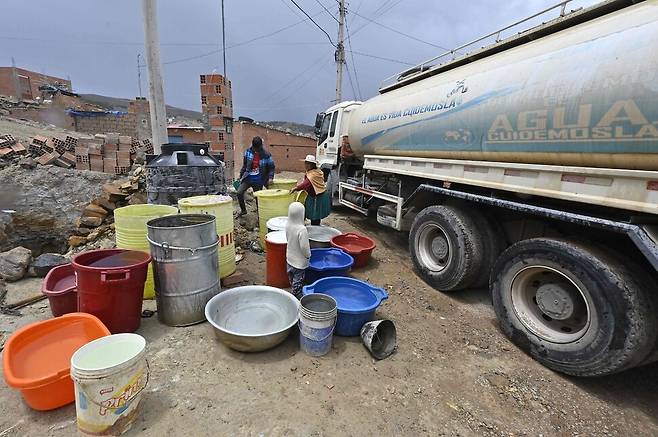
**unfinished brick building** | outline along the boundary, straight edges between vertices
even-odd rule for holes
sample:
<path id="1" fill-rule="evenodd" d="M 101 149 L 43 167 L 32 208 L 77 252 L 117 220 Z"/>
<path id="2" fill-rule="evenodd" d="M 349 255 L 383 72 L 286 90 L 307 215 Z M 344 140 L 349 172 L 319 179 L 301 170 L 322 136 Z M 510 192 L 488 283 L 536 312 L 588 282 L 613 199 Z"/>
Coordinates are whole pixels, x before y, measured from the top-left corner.
<path id="1" fill-rule="evenodd" d="M 32 100 L 41 96 L 41 91 L 38 90 L 39 86 L 49 84 L 58 84 L 63 86 L 72 91 L 72 85 L 70 80 L 47 75 L 19 68 L 7 67 L 0 67 L 0 94 L 8 96 L 20 97 L 22 99 Z"/>
<path id="2" fill-rule="evenodd" d="M 231 82 L 221 75 L 217 74 L 200 75 L 201 107 L 208 124 L 208 129 L 205 134 L 205 141 L 209 146 L 212 153 L 222 156 L 226 166 L 227 183 L 231 183 L 230 177 L 234 172 L 234 160 L 232 131 L 233 119 L 233 112 Z"/>

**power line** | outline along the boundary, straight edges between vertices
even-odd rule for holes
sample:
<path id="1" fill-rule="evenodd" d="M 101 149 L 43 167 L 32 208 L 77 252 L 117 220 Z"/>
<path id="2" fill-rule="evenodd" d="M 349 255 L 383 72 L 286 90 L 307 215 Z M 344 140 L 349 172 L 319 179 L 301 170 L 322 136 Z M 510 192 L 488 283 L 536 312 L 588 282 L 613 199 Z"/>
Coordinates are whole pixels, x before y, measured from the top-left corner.
<path id="1" fill-rule="evenodd" d="M 249 40 L 234 44 L 230 46 L 226 47 L 227 50 L 233 48 L 248 44 L 255 41 L 269 37 L 275 35 L 300 24 L 307 21 L 308 18 L 303 19 L 303 20 L 296 22 L 284 27 L 264 35 L 258 36 Z M 169 65 L 188 61 L 198 59 L 219 53 L 223 50 L 221 49 L 216 50 L 198 55 L 165 62 L 163 62 L 163 65 Z M 313 15 L 315 16 L 320 15 L 321 11 Z"/>
<path id="2" fill-rule="evenodd" d="M 334 47 L 336 46 L 333 42 L 329 34 L 309 15 L 306 12 L 295 0 L 289 0 L 305 15 L 306 15 L 311 22 L 326 35 L 330 42 Z"/>
<path id="3" fill-rule="evenodd" d="M 333 13 L 332 13 L 325 7 L 323 3 L 320 2 L 320 0 L 314 0 L 332 17 L 337 23 L 339 22 L 337 18 L 335 17 Z"/>
<path id="4" fill-rule="evenodd" d="M 352 13 L 357 16 L 379 26 L 393 32 L 411 39 L 443 50 L 449 51 L 450 49 L 444 47 L 433 43 L 428 41 L 423 40 L 414 36 L 400 31 L 391 27 L 378 22 L 374 20 L 357 13 L 357 12 L 353 11 Z"/>
<path id="5" fill-rule="evenodd" d="M 323 54 L 319 58 L 314 60 L 308 67 L 295 76 L 280 87 L 278 87 L 275 91 L 271 93 L 266 97 L 261 100 L 262 102 L 266 102 L 293 83 L 311 69 L 327 55 Z"/>
<path id="6" fill-rule="evenodd" d="M 352 91 L 355 100 L 357 100 L 358 99 L 354 85 L 352 79 L 351 75 L 350 70 L 347 63 L 345 63 L 346 70 L 347 72 L 348 78 Z"/>
<path id="7" fill-rule="evenodd" d="M 418 64 L 416 63 L 411 63 L 394 59 L 374 55 L 356 51 L 350 50 L 350 54 L 351 53 L 358 55 L 372 58 L 391 62 L 405 65 L 410 66 L 414 66 Z"/>
<path id="8" fill-rule="evenodd" d="M 358 99 L 361 100 L 363 99 L 361 92 L 360 85 L 358 78 L 357 70 L 352 51 L 351 38 L 350 32 L 348 24 L 348 20 L 346 18 L 345 22 L 347 33 L 347 39 L 351 58 L 352 64 L 354 71 L 355 80 L 358 92 Z"/>
<path id="9" fill-rule="evenodd" d="M 399 0 L 389 5 L 388 9 L 382 9 L 386 6 L 386 2 L 379 8 L 374 12 L 375 14 L 374 19 L 377 19 L 381 17 L 386 13 L 391 10 L 401 2 L 403 0 Z M 366 22 L 360 27 L 356 29 L 353 33 L 353 35 L 354 35 L 370 24 L 372 23 L 370 22 Z M 378 13 L 376 12 L 382 10 Z"/>

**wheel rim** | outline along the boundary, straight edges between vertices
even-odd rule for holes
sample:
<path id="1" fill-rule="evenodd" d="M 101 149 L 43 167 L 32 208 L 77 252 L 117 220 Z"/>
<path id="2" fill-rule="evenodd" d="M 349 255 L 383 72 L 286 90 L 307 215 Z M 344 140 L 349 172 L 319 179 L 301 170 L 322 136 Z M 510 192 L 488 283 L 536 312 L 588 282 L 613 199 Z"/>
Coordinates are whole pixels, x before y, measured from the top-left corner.
<path id="1" fill-rule="evenodd" d="M 452 246 L 445 230 L 437 224 L 433 223 L 427 223 L 419 230 L 417 241 L 417 253 L 422 264 L 433 272 L 439 272 L 445 269 L 450 263 L 452 259 Z"/>
<path id="2" fill-rule="evenodd" d="M 548 342 L 565 344 L 574 342 L 581 338 L 587 331 L 591 322 L 590 302 L 585 292 L 570 278 L 558 270 L 545 266 L 527 266 L 518 272 L 511 281 L 511 299 L 513 308 L 518 318 L 528 330 Z"/>

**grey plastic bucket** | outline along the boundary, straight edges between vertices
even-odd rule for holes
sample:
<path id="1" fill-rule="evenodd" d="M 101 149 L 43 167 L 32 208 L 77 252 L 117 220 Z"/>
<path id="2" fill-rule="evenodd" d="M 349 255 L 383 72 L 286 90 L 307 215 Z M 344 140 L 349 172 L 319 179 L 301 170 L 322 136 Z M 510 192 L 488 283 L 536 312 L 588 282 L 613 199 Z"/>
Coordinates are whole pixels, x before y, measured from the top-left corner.
<path id="1" fill-rule="evenodd" d="M 394 352 L 396 345 L 396 329 L 394 323 L 389 320 L 377 320 L 365 323 L 361 329 L 360 334 L 365 347 L 369 350 L 373 357 L 380 360 L 389 356 Z"/>
<path id="2" fill-rule="evenodd" d="M 218 271 L 218 241 L 214 216 L 202 214 L 181 214 L 152 220 L 147 223 L 148 237 L 154 267 L 155 289 L 158 317 L 161 322 L 171 326 L 187 326 L 205 321 L 205 306 L 209 300 L 220 292 L 220 285 Z"/>
<path id="3" fill-rule="evenodd" d="M 331 348 L 334 328 L 336 323 L 337 313 L 337 304 L 334 298 L 324 294 L 314 293 L 302 297 L 300 304 L 300 317 L 299 321 L 300 337 L 300 348 L 306 353 L 312 356 L 322 356 L 327 354 Z"/>

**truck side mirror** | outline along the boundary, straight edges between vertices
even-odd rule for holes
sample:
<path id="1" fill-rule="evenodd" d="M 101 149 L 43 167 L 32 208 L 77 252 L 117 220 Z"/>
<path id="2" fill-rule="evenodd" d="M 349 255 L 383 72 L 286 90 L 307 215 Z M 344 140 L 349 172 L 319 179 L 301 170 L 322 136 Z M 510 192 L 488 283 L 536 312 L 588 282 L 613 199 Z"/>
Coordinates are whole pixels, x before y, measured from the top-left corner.
<path id="1" fill-rule="evenodd" d="M 314 124 L 315 130 L 315 134 L 318 138 L 319 137 L 322 125 L 324 119 L 325 113 L 319 113 L 316 115 L 315 126 Z"/>

